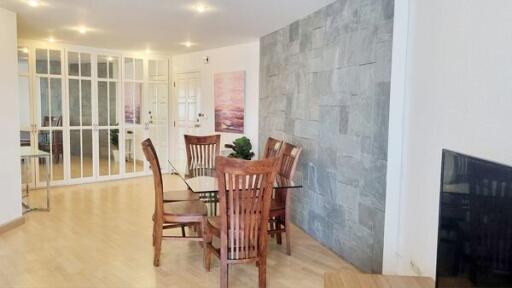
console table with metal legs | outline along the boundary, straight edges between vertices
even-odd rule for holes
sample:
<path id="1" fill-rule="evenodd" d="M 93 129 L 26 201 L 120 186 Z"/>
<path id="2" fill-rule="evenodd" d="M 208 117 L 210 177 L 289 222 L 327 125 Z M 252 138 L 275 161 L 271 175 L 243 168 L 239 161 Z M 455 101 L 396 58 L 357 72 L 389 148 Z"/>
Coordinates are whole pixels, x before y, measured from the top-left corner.
<path id="1" fill-rule="evenodd" d="M 50 211 L 50 195 L 49 197 L 50 189 L 50 153 L 29 147 L 21 147 L 20 156 L 22 160 L 28 162 L 33 159 L 44 159 L 45 163 L 46 171 L 46 207 L 31 207 L 30 203 L 26 199 L 29 197 L 28 192 L 23 194 L 22 200 L 23 212 L 24 214 L 28 212 L 35 211 Z M 36 168 L 34 164 L 34 173 Z"/>

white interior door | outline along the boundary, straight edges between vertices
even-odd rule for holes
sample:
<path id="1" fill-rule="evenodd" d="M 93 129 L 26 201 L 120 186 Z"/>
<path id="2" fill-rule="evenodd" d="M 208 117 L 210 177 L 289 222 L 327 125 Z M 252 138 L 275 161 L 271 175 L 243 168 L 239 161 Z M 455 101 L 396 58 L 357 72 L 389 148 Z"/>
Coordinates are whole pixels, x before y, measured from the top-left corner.
<path id="1" fill-rule="evenodd" d="M 36 111 L 35 116 L 36 133 L 37 143 L 34 147 L 50 153 L 50 179 L 54 183 L 65 179 L 65 142 L 66 138 L 65 135 L 64 122 L 66 118 L 64 114 L 65 110 L 63 93 L 64 89 L 62 73 L 63 69 L 62 55 L 61 50 L 45 49 L 35 49 L 35 79 L 34 79 Z M 40 183 L 46 180 L 46 167 L 47 163 L 39 161 L 36 173 L 37 183 Z"/>
<path id="2" fill-rule="evenodd" d="M 187 134 L 195 135 L 199 132 L 200 124 L 198 114 L 201 89 L 200 72 L 194 72 L 192 73 L 177 73 L 175 79 L 175 94 L 173 107 L 175 107 L 174 116 L 174 146 L 174 159 L 179 160 L 186 159 L 186 153 L 184 139 L 184 135 Z"/>
<path id="3" fill-rule="evenodd" d="M 67 56 L 68 87 L 69 107 L 68 105 L 69 116 L 69 167 L 70 179 L 85 179 L 95 177 L 96 173 L 94 162 L 96 135 L 97 127 L 94 115 L 96 106 L 93 97 L 93 82 L 91 53 L 76 52 L 68 51 Z"/>
<path id="4" fill-rule="evenodd" d="M 97 147 L 98 145 L 97 161 L 99 177 L 105 178 L 120 175 L 121 170 L 120 143 L 122 143 L 122 134 L 120 134 L 120 124 L 121 104 L 119 82 L 120 61 L 119 57 L 115 56 L 97 55 L 97 106 L 98 140 Z"/>
<path id="5" fill-rule="evenodd" d="M 146 136 L 147 125 L 145 125 L 142 112 L 144 108 L 144 81 L 143 74 L 144 76 L 143 59 L 138 58 L 124 57 L 124 85 L 123 89 L 124 93 L 123 101 L 124 127 L 123 135 L 124 141 L 124 161 L 121 162 L 124 167 L 124 172 L 127 174 L 140 173 L 145 171 L 145 158 L 140 144 Z"/>
<path id="6" fill-rule="evenodd" d="M 168 59 L 150 59 L 148 62 L 148 77 L 149 77 L 147 93 L 146 118 L 149 135 L 148 136 L 152 141 L 157 152 L 162 168 L 166 167 L 166 163 L 168 159 L 169 143 L 168 138 L 169 108 L 169 63 Z"/>

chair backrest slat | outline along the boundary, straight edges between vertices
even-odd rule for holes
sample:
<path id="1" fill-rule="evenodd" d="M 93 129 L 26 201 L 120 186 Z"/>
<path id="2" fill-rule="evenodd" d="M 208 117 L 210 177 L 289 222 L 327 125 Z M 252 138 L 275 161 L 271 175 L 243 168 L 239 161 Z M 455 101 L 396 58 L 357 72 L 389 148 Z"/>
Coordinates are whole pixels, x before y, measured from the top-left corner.
<path id="1" fill-rule="evenodd" d="M 239 260 L 257 258 L 266 248 L 267 225 L 274 180 L 279 170 L 281 157 L 277 157 L 263 160 L 251 161 L 228 158 L 219 156 L 216 160 L 216 168 L 219 186 L 220 215 L 221 219 L 221 245 L 226 242 L 227 258 L 231 260 Z"/>
<path id="2" fill-rule="evenodd" d="M 154 183 L 155 193 L 155 219 L 161 219 L 163 212 L 163 186 L 162 179 L 161 170 L 157 154 L 151 140 L 148 138 L 142 142 L 142 148 L 147 161 L 149 162 L 152 171 Z"/>
<path id="3" fill-rule="evenodd" d="M 215 157 L 220 155 L 220 135 L 200 136 L 184 135 L 187 157 L 187 162 L 190 169 L 195 167 L 202 168 L 215 168 Z"/>
<path id="4" fill-rule="evenodd" d="M 263 158 L 265 159 L 274 157 L 278 156 L 279 152 L 280 152 L 281 148 L 283 142 L 274 138 L 270 137 L 267 140 L 264 150 Z"/>

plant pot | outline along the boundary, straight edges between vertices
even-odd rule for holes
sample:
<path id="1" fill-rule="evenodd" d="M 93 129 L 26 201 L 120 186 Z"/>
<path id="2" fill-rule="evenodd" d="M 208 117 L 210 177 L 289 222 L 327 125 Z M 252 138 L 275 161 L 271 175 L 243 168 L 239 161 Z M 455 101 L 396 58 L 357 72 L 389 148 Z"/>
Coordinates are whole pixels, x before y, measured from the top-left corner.
<path id="1" fill-rule="evenodd" d="M 119 150 L 117 149 L 112 149 L 112 155 L 114 162 L 118 162 L 119 160 Z"/>

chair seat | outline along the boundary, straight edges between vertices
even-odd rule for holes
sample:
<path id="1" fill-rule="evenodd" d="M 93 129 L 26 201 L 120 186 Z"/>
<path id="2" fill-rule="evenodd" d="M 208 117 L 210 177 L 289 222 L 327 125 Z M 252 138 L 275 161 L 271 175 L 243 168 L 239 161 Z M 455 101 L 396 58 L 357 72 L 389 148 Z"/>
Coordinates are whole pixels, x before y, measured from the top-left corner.
<path id="1" fill-rule="evenodd" d="M 197 200 L 195 201 L 186 201 L 178 202 L 164 203 L 164 218 L 166 215 L 173 216 L 207 216 L 207 206 L 201 201 Z"/>
<path id="2" fill-rule="evenodd" d="M 208 227 L 213 234 L 217 236 L 221 235 L 220 234 L 221 222 L 220 216 L 215 216 L 211 217 L 208 217 L 207 221 Z"/>
<path id="3" fill-rule="evenodd" d="M 192 200 L 199 200 L 199 199 L 198 195 L 194 193 L 189 190 L 178 190 L 176 191 L 167 191 L 163 192 L 163 196 L 164 202 L 189 201 Z"/>
<path id="4" fill-rule="evenodd" d="M 285 209 L 285 205 L 284 201 L 283 201 L 276 199 L 272 199 L 271 201 L 270 210 L 272 211 L 279 210 L 283 210 Z"/>

